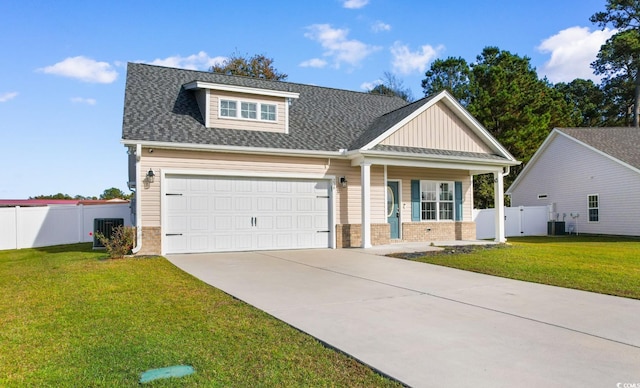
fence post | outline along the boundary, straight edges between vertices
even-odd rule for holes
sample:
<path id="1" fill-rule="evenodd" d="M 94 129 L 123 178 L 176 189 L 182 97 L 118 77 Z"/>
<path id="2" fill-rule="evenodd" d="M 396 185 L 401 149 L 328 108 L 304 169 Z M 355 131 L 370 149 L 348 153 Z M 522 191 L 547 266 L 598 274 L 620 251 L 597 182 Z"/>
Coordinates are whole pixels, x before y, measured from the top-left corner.
<path id="1" fill-rule="evenodd" d="M 16 248 L 14 249 L 21 249 L 20 242 L 22 238 L 21 237 L 21 228 L 20 215 L 20 211 L 21 207 L 16 205 L 15 210 L 15 220 L 16 240 Z"/>
<path id="2" fill-rule="evenodd" d="M 77 207 L 76 213 L 77 217 L 77 221 L 78 241 L 79 243 L 83 242 L 84 234 L 84 211 L 83 204 L 78 204 Z"/>

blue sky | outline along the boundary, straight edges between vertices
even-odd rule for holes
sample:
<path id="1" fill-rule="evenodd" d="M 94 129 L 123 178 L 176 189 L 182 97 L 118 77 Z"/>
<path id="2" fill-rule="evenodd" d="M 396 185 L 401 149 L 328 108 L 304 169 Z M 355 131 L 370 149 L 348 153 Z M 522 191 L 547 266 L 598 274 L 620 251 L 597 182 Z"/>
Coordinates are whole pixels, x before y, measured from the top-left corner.
<path id="1" fill-rule="evenodd" d="M 575 78 L 594 78 L 588 63 L 594 60 L 599 47 L 614 32 L 600 30 L 588 20 L 593 13 L 604 10 L 605 0 L 471 1 L 334 0 L 288 1 L 69 1 L 0 0 L 0 134 L 0 198 L 15 199 L 60 192 L 72 195 L 99 196 L 106 188 L 117 187 L 127 193 L 127 158 L 125 146 L 120 145 L 126 62 L 140 62 L 203 70 L 232 53 L 244 55 L 264 54 L 274 59 L 276 69 L 289 75 L 287 81 L 362 91 L 375 85 L 386 71 L 391 72 L 413 91 L 414 98 L 423 97 L 420 82 L 433 59 L 460 56 L 472 62 L 485 46 L 494 46 L 531 59 L 541 77 L 546 76 L 553 82 L 570 81 Z"/>

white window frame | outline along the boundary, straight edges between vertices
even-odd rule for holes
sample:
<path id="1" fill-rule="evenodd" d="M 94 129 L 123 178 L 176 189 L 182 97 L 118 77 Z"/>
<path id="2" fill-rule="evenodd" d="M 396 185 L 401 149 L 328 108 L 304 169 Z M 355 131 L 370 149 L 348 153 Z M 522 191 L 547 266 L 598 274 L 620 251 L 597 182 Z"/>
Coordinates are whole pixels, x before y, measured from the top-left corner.
<path id="1" fill-rule="evenodd" d="M 587 195 L 587 219 L 589 223 L 599 223 L 599 208 L 600 203 L 599 194 L 591 194 Z M 596 220 L 592 220 L 591 217 L 591 210 L 596 210 Z M 591 205 L 592 200 L 591 202 L 592 197 L 595 197 L 596 202 L 596 206 Z"/>
<path id="2" fill-rule="evenodd" d="M 238 109 L 238 101 L 229 99 L 219 99 L 219 117 L 222 118 L 235 118 L 237 117 Z M 224 115 L 223 112 L 223 102 L 229 103 L 233 103 L 234 104 L 234 108 L 233 109 L 235 113 L 236 114 L 232 116 L 230 115 Z M 224 109 L 227 111 L 232 110 L 228 106 Z"/>
<path id="3" fill-rule="evenodd" d="M 268 123 L 276 123 L 278 119 L 278 104 L 268 103 L 264 103 L 256 101 L 227 98 L 218 98 L 218 119 L 228 119 L 248 121 L 256 121 Z M 224 102 L 235 103 L 235 116 L 225 115 L 222 114 L 223 110 L 222 106 Z M 262 119 L 263 107 L 269 106 L 274 108 L 274 119 Z M 249 110 L 243 109 L 243 105 L 254 105 L 256 118 L 247 117 L 243 117 L 244 111 L 249 112 Z M 224 108 L 228 110 L 230 108 Z"/>
<path id="4" fill-rule="evenodd" d="M 276 122 L 277 120 L 277 104 L 273 104 L 261 103 L 260 106 L 260 121 Z M 264 111 L 263 108 L 271 108 L 269 107 L 273 107 L 273 115 L 274 119 L 264 118 L 263 115 L 265 114 L 269 117 L 272 113 L 272 112 L 268 111 Z"/>
<path id="5" fill-rule="evenodd" d="M 258 118 L 258 103 L 254 102 L 245 101 L 241 101 L 240 104 L 240 118 L 244 119 L 257 120 Z M 254 117 L 250 117 L 250 116 L 252 112 Z M 246 113 L 247 117 L 244 116 Z M 249 109 L 252 108 L 254 109 Z"/>
<path id="6" fill-rule="evenodd" d="M 420 222 L 454 222 L 456 217 L 455 200 L 455 183 L 452 181 L 442 181 L 420 180 Z M 435 203 L 435 219 L 428 219 L 424 218 L 425 213 L 424 206 L 427 203 Z M 441 218 L 442 211 L 447 211 L 443 209 L 443 204 L 450 204 L 451 218 Z M 451 195 L 450 199 L 442 199 L 442 187 L 444 184 L 448 185 Z M 424 198 L 424 194 L 429 192 L 433 193 L 433 190 L 427 190 L 427 185 L 431 186 L 435 185 L 435 198 Z"/>

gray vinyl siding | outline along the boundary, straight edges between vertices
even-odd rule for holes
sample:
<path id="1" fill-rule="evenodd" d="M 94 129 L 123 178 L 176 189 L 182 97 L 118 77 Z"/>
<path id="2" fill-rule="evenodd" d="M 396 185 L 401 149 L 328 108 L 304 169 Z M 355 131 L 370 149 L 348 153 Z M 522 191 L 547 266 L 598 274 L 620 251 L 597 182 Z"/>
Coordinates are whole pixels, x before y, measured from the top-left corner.
<path id="1" fill-rule="evenodd" d="M 640 174 L 633 170 L 563 135 L 557 135 L 548 144 L 516 187 L 511 190 L 512 206 L 537 206 L 555 204 L 560 221 L 566 212 L 565 220 L 568 224 L 576 222 L 578 233 L 612 234 L 640 236 Z M 588 195 L 599 195 L 599 222 L 588 222 Z M 574 221 L 569 215 L 578 212 L 580 216 Z M 538 194 L 546 194 L 548 198 L 538 199 Z"/>

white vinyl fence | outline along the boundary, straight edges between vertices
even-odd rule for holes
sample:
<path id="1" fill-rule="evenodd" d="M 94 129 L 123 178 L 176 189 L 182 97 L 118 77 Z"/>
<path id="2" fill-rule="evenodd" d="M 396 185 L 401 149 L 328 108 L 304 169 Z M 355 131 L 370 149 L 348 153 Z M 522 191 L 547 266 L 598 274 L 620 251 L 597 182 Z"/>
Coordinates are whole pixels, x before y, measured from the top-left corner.
<path id="1" fill-rule="evenodd" d="M 16 207 L 0 208 L 0 250 L 15 249 L 38 247 L 93 241 L 94 218 L 122 218 L 127 226 L 131 226 L 130 206 L 128 202 L 124 204 L 84 205 L 68 205 L 33 207 Z"/>
<path id="2" fill-rule="evenodd" d="M 524 207 L 505 207 L 505 237 L 526 236 L 536 236 L 547 235 L 547 223 L 549 216 L 549 210 L 547 206 L 536 206 Z M 488 239 L 495 238 L 495 209 L 473 209 L 473 217 L 476 224 L 476 239 Z"/>

